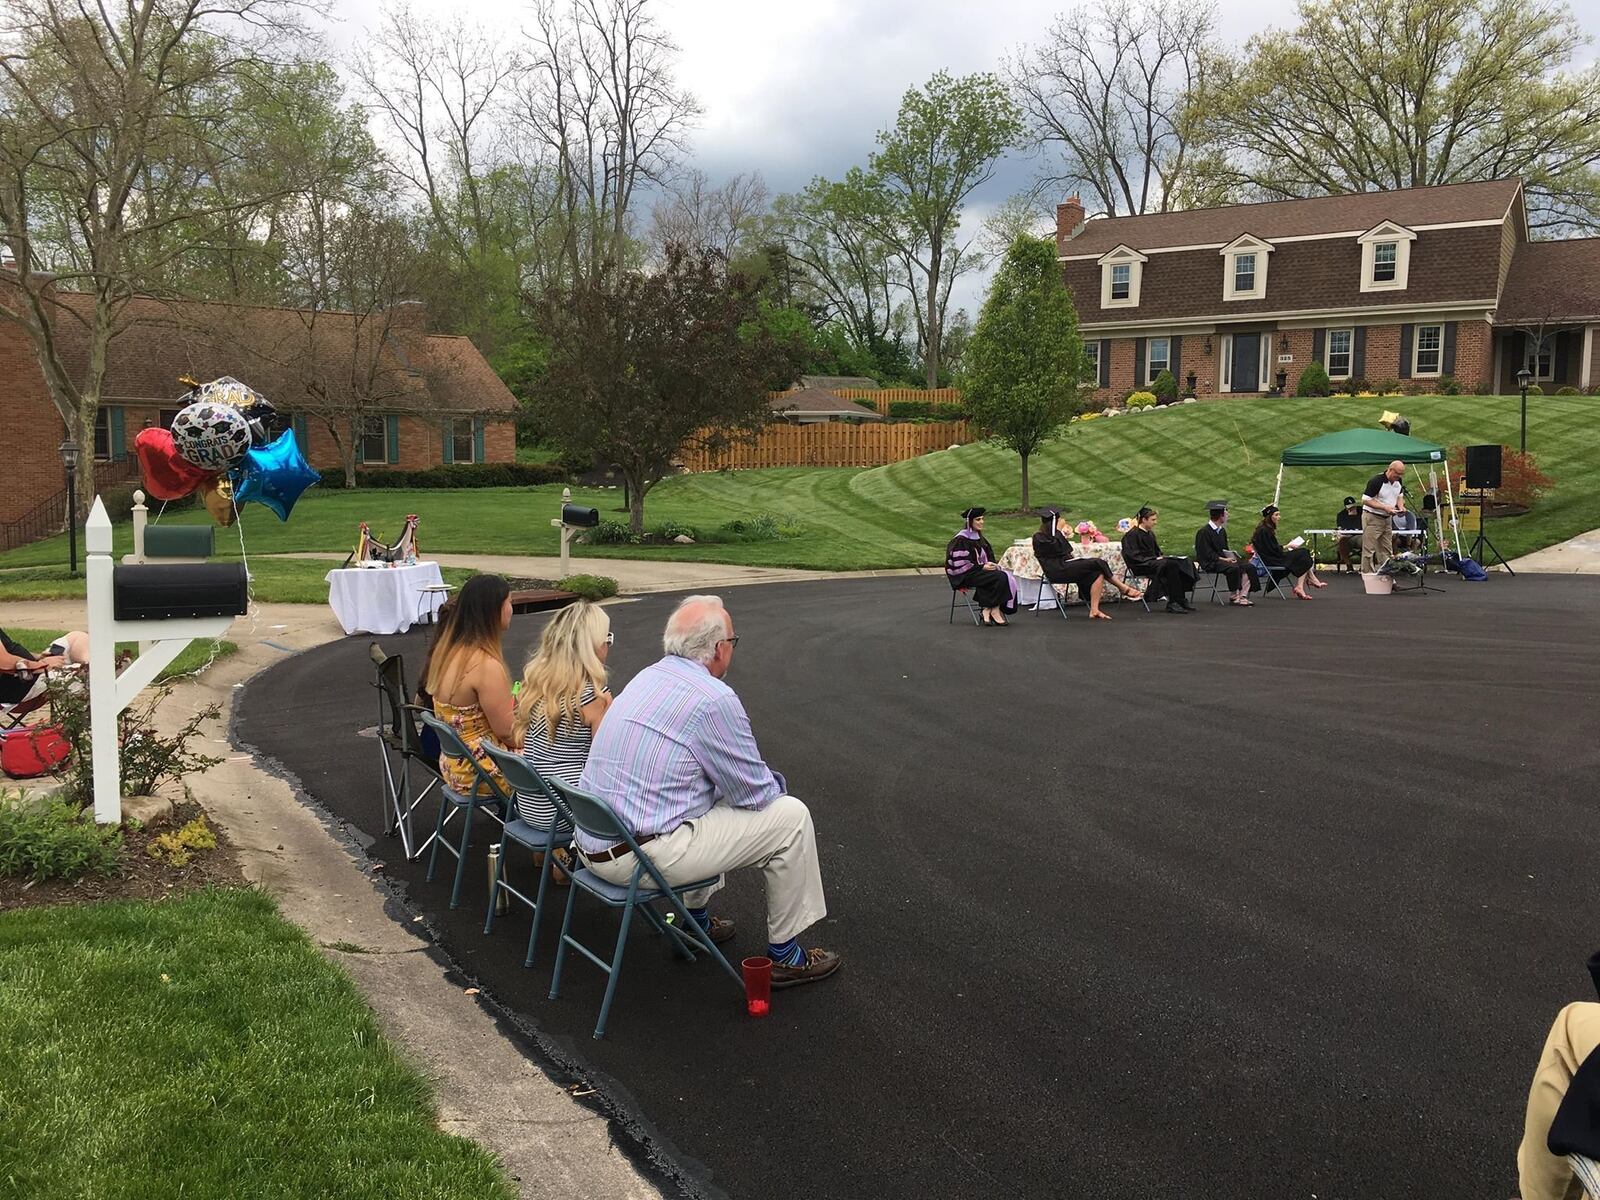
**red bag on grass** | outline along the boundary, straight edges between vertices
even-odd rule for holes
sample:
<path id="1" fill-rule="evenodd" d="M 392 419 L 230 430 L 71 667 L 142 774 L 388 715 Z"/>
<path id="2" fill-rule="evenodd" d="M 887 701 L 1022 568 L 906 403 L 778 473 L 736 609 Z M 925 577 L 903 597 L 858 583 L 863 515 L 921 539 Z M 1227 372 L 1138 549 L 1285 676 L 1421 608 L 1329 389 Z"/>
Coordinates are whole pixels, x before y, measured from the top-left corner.
<path id="1" fill-rule="evenodd" d="M 30 779 L 48 774 L 70 755 L 71 747 L 64 737 L 60 725 L 39 725 L 0 734 L 0 770 L 14 779 Z"/>

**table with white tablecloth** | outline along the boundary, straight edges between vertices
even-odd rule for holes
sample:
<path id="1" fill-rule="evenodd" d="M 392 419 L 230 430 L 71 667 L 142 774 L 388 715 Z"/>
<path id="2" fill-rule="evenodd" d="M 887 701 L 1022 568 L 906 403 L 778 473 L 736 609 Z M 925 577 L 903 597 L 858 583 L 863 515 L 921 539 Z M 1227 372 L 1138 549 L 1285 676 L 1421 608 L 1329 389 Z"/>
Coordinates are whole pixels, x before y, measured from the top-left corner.
<path id="1" fill-rule="evenodd" d="M 1043 575 L 1033 551 L 1031 541 L 1024 540 L 1013 543 L 1000 557 L 1000 565 L 1016 576 L 1019 582 L 1019 604 L 1026 607 L 1037 604 L 1039 591 L 1043 583 Z M 1073 557 L 1102 559 L 1109 564 L 1115 578 L 1125 579 L 1126 569 L 1119 541 L 1073 543 Z M 1075 584 L 1053 584 L 1054 590 L 1063 603 L 1081 601 Z M 1108 586 L 1103 591 L 1101 604 L 1118 602 L 1122 597 L 1119 591 Z M 1133 586 L 1139 586 L 1141 580 L 1132 580 Z"/>
<path id="2" fill-rule="evenodd" d="M 407 631 L 412 625 L 433 620 L 445 597 L 442 575 L 437 562 L 419 562 L 414 564 L 335 569 L 328 572 L 329 602 L 345 633 L 394 634 Z"/>

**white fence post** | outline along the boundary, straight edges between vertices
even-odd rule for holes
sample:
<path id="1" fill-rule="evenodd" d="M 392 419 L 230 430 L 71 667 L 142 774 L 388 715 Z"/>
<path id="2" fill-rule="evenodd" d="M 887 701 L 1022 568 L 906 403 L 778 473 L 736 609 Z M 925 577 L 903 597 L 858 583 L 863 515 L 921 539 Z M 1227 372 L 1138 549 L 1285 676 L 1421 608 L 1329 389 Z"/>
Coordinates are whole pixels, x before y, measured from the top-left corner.
<path id="1" fill-rule="evenodd" d="M 144 549 L 148 510 L 145 503 L 146 496 L 142 490 L 136 490 L 133 494 L 134 504 L 132 509 L 133 531 L 133 551 L 131 555 L 124 558 L 124 562 L 133 563 L 143 563 L 145 559 Z"/>
<path id="2" fill-rule="evenodd" d="M 90 673 L 89 677 L 95 820 L 100 823 L 121 823 L 120 771 L 115 653 L 116 640 L 113 591 L 112 526 L 101 499 L 97 496 L 86 525 L 86 569 Z"/>

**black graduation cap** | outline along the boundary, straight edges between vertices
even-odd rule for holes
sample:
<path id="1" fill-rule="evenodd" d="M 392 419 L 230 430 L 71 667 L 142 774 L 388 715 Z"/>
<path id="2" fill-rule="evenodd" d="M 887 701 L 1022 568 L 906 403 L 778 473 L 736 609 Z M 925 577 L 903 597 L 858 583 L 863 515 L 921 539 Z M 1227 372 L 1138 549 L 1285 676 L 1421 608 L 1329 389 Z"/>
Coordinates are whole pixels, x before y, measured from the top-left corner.
<path id="1" fill-rule="evenodd" d="M 1261 510 L 1261 514 L 1264 518 L 1281 510 L 1274 504 L 1269 504 Z"/>
<path id="2" fill-rule="evenodd" d="M 977 506 L 967 509 L 961 513 L 962 518 L 969 522 L 985 515 L 987 510 L 983 507 Z"/>
<path id="3" fill-rule="evenodd" d="M 1039 511 L 1039 516 L 1042 522 L 1046 524 L 1053 525 L 1062 512 L 1061 508 L 1047 507 Z"/>
<path id="4" fill-rule="evenodd" d="M 1222 499 L 1216 499 L 1208 502 L 1206 506 L 1208 513 L 1213 514 L 1227 511 L 1229 506 L 1227 501 Z"/>

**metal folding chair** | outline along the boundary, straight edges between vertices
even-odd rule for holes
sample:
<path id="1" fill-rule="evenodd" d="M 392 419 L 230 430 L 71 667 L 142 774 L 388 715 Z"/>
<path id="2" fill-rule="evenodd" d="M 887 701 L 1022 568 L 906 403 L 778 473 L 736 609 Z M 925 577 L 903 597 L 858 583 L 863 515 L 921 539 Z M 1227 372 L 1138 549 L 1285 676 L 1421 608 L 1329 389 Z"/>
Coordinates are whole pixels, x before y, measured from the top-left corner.
<path id="1" fill-rule="evenodd" d="M 1274 592 L 1283 599 L 1289 599 L 1290 592 L 1282 587 L 1282 580 L 1290 577 L 1287 568 L 1281 567 L 1269 567 L 1262 563 L 1258 556 L 1251 560 L 1252 564 L 1260 564 L 1261 570 L 1256 571 L 1257 579 L 1264 579 L 1263 590 L 1269 592 Z"/>
<path id="2" fill-rule="evenodd" d="M 421 721 L 439 737 L 443 754 L 464 758 L 472 764 L 475 777 L 473 791 L 468 797 L 457 793 L 440 779 L 440 803 L 426 880 L 433 882 L 439 850 L 442 846 L 458 859 L 449 907 L 454 910 L 458 905 L 475 814 L 481 809 L 490 810 L 488 815 L 504 824 L 513 807 L 511 800 L 499 781 L 484 769 L 453 728 L 429 712 L 420 712 Z M 462 814 L 462 836 L 458 845 L 451 843 L 445 835 L 449 822 L 458 814 Z M 494 808 L 500 808 L 500 815 L 493 812 Z"/>
<path id="3" fill-rule="evenodd" d="M 1210 576 L 1211 586 L 1208 600 L 1214 602 L 1217 598 L 1219 590 L 1223 588 L 1226 580 L 1225 572 L 1197 568 L 1203 576 Z M 1224 603 L 1228 602 L 1225 597 L 1232 592 L 1224 593 Z"/>
<path id="4" fill-rule="evenodd" d="M 1038 582 L 1038 592 L 1032 608 L 1034 612 L 1048 611 L 1053 608 L 1057 611 L 1063 619 L 1069 619 L 1065 600 L 1055 585 L 1046 578 L 1041 577 Z"/>
<path id="5" fill-rule="evenodd" d="M 544 909 L 546 892 L 554 865 L 555 850 L 568 844 L 572 828 L 558 820 L 545 829 L 522 819 L 519 813 L 504 825 L 505 840 L 521 845 L 536 855 L 542 855 L 535 894 L 532 898 L 504 881 L 507 857 L 502 849 L 491 884 L 485 934 L 491 933 L 497 906 L 498 893 L 503 890 L 530 908 L 532 919 L 524 967 L 533 967 L 537 936 Z M 524 792 L 547 797 L 560 813 L 556 797 L 542 777 L 522 756 L 487 744 L 483 749 L 497 765 L 512 793 Z"/>
<path id="6" fill-rule="evenodd" d="M 1152 611 L 1147 597 L 1148 591 L 1154 581 L 1153 576 L 1135 574 L 1132 570 L 1125 567 L 1123 582 L 1131 586 L 1135 586 L 1139 593 L 1139 601 L 1148 614 Z"/>
<path id="7" fill-rule="evenodd" d="M 952 588 L 952 593 L 949 623 L 953 623 L 958 597 L 964 600 L 975 625 L 981 625 L 980 612 L 973 602 L 970 593 L 970 588 Z"/>
<path id="8" fill-rule="evenodd" d="M 669 884 L 623 823 L 602 799 L 550 779 L 560 810 L 585 834 L 609 845 L 624 844 L 632 851 L 636 864 L 627 887 L 607 883 L 586 866 L 573 873 L 549 997 L 557 999 L 567 948 L 576 949 L 609 976 L 593 1037 L 602 1038 L 620 976 L 630 922 L 635 909 L 666 938 L 681 957 L 693 961 L 695 948 L 709 952 L 743 991 L 742 978 L 689 913 L 681 898 L 684 893 L 712 887 L 715 877 L 674 886 Z M 616 943 L 610 964 L 569 934 L 574 904 L 580 889 L 608 906 L 623 909 Z M 666 901 L 674 910 L 676 922 L 667 921 L 650 905 L 656 901 Z"/>
<path id="9" fill-rule="evenodd" d="M 409 860 L 417 857 L 428 848 L 432 835 L 418 844 L 414 832 L 413 813 L 441 783 L 436 759 L 430 757 L 423 745 L 415 719 L 424 709 L 405 701 L 407 693 L 403 656 L 386 654 L 377 642 L 371 642 L 369 652 L 376 669 L 375 687 L 379 694 L 378 739 L 381 759 L 385 835 L 399 834 L 404 855 Z M 412 764 L 416 763 L 428 778 L 420 792 L 413 792 Z"/>

